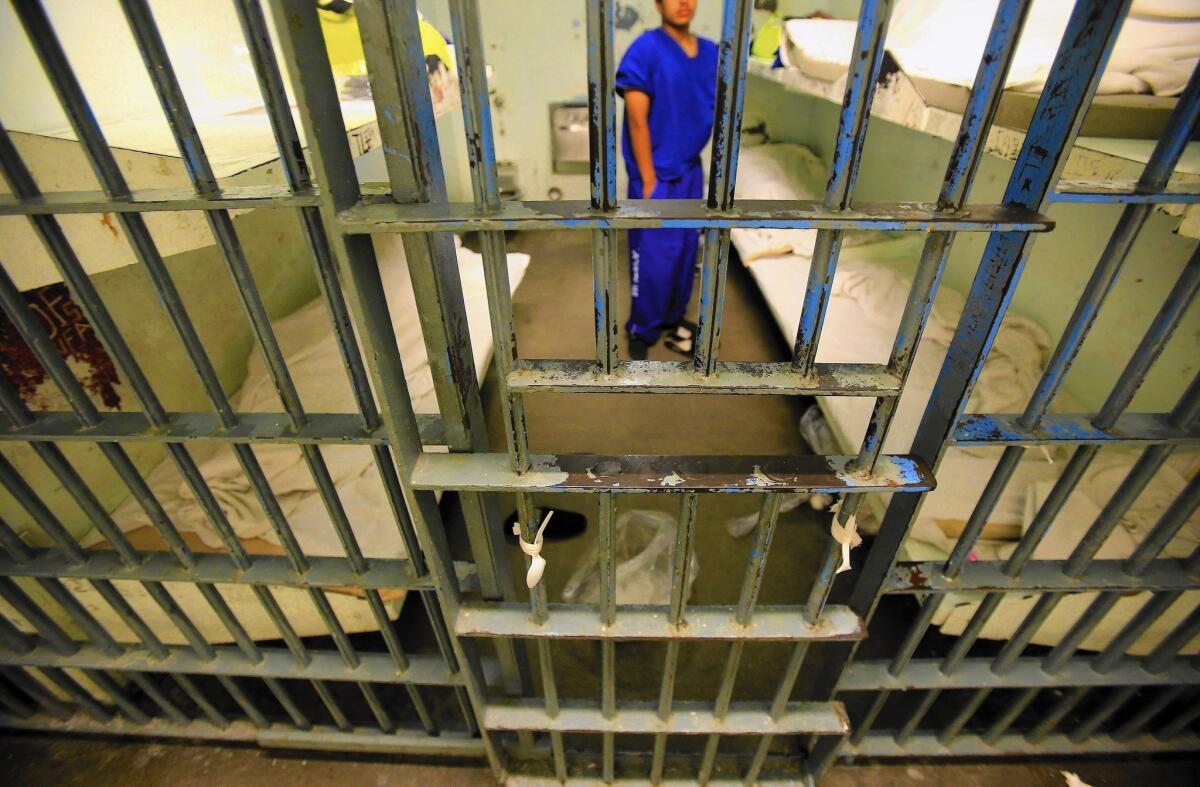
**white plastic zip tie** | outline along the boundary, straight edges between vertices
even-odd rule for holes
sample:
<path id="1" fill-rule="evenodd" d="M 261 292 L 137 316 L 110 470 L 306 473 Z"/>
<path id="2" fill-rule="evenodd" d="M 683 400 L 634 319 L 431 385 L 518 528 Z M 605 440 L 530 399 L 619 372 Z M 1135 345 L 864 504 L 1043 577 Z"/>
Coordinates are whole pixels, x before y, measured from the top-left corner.
<path id="1" fill-rule="evenodd" d="M 842 501 L 839 501 L 829 509 L 834 514 L 831 523 L 831 535 L 841 546 L 842 561 L 835 573 L 841 573 L 851 568 L 850 555 L 851 549 L 861 544 L 862 540 L 857 531 L 856 515 L 851 515 L 844 525 L 839 523 L 840 510 Z"/>
<path id="2" fill-rule="evenodd" d="M 531 563 L 527 572 L 526 579 L 527 588 L 532 589 L 538 585 L 546 567 L 546 560 L 540 555 L 543 544 L 543 534 L 554 512 L 550 510 L 537 530 L 532 543 L 525 541 L 521 536 L 520 529 L 520 523 L 514 523 L 513 528 L 514 535 L 518 535 L 518 543 L 522 551 L 531 558 Z"/>

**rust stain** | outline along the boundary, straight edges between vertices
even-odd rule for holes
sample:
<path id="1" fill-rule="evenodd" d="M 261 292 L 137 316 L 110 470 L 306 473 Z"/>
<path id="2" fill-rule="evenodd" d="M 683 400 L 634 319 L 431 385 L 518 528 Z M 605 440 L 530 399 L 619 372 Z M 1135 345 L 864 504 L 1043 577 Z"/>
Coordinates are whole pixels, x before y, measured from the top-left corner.
<path id="1" fill-rule="evenodd" d="M 110 231 L 115 239 L 119 239 L 119 232 L 113 221 L 113 217 L 111 213 L 105 212 L 99 222 Z"/>
<path id="2" fill-rule="evenodd" d="M 921 588 L 928 586 L 928 579 L 922 572 L 918 566 L 911 566 L 909 569 L 909 582 L 912 587 Z"/>

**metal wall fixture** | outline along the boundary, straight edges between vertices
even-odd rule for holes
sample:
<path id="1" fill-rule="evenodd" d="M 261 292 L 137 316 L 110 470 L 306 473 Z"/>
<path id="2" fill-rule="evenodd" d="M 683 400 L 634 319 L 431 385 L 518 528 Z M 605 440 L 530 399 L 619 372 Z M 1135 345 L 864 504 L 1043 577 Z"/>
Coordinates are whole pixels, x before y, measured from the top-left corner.
<path id="1" fill-rule="evenodd" d="M 5 726 L 255 741 L 267 746 L 486 757 L 497 779 L 635 778 L 754 782 L 818 778 L 836 758 L 1196 749 L 1200 668 L 1177 654 L 1200 630 L 1196 611 L 1145 658 L 1125 654 L 1147 625 L 1200 581 L 1200 553 L 1182 561 L 1159 556 L 1200 502 L 1200 483 L 1193 481 L 1129 560 L 1096 560 L 1097 548 L 1177 444 L 1196 444 L 1200 383 L 1195 381 L 1171 414 L 1125 415 L 1134 393 L 1200 287 L 1200 256 L 1192 258 L 1099 414 L 1056 415 L 1047 409 L 1142 224 L 1156 203 L 1196 201 L 1197 195 L 1167 183 L 1200 114 L 1200 76 L 1193 77 L 1139 181 L 1056 184 L 1130 2 L 1078 1 L 1000 205 L 967 201 L 1031 0 L 1001 0 L 936 205 L 852 203 L 892 2 L 863 0 L 825 196 L 817 202 L 734 202 L 752 1 L 725 1 L 708 200 L 617 201 L 613 0 L 587 1 L 591 200 L 523 203 L 500 199 L 476 0 L 449 0 L 473 181 L 474 204 L 448 204 L 413 0 L 361 0 L 358 11 L 391 192 L 364 196 L 357 182 L 316 11 L 312 0 L 271 0 L 275 30 L 312 159 L 305 158 L 259 0 L 234 0 L 277 142 L 286 183 L 275 189 L 222 189 L 214 177 L 146 0 L 120 0 L 195 190 L 130 191 L 40 2 L 11 0 L 103 191 L 42 194 L 10 139 L 0 128 L 0 168 L 14 193 L 0 198 L 0 213 L 26 215 L 143 409 L 138 413 L 103 413 L 90 401 L 6 274 L 0 275 L 0 305 L 71 405 L 71 413 L 31 413 L 12 386 L 0 379 L 1 439 L 29 444 L 112 549 L 85 551 L 8 461 L 0 460 L 0 480 L 55 548 L 34 548 L 0 525 L 0 595 L 27 625 L 0 616 L 0 702 Z M 579 393 L 752 394 L 875 397 L 870 425 L 857 456 L 541 456 L 529 447 L 523 401 L 544 391 Z M 1054 226 L 1041 212 L 1054 200 L 1124 204 L 1124 213 L 1025 413 L 966 415 L 964 409 L 1036 234 Z M 298 212 L 358 406 L 353 416 L 304 411 L 228 212 L 250 207 Z M 144 212 L 204 211 L 286 413 L 235 413 L 144 221 Z M 57 214 L 113 212 L 151 282 L 212 404 L 213 413 L 167 412 L 58 224 Z M 695 362 L 622 361 L 617 354 L 617 231 L 659 225 L 702 229 L 701 313 Z M 818 235 L 791 362 L 749 364 L 718 359 L 731 228 L 816 228 Z M 590 359 L 526 360 L 516 347 L 503 232 L 511 229 L 590 231 L 595 293 L 595 356 Z M 887 364 L 827 364 L 814 361 L 844 232 L 851 229 L 923 231 L 926 240 Z M 882 528 L 856 570 L 849 606 L 828 604 L 841 549 L 830 537 L 806 602 L 759 608 L 757 600 L 784 491 L 842 493 L 839 523 L 846 524 L 869 492 L 893 494 Z M 519 603 L 503 551 L 495 492 L 515 494 L 523 539 L 533 540 L 533 493 L 574 492 L 598 495 L 601 593 L 598 605 L 550 604 L 541 584 Z M 978 274 L 910 455 L 881 452 L 957 232 L 989 234 Z M 948 562 L 896 565 L 896 555 L 948 445 L 1004 445 L 1005 453 Z M 711 492 L 755 493 L 762 504 L 737 606 L 686 606 L 684 591 L 700 495 Z M 677 494 L 680 504 L 670 605 L 626 608 L 615 595 L 614 527 L 620 495 Z M 965 560 L 1027 445 L 1077 445 L 1067 468 L 1010 559 L 1001 563 Z M 370 236 L 401 233 L 435 383 L 440 419 L 418 418 L 413 410 Z M 373 452 L 408 559 L 364 558 L 321 452 L 348 441 Z M 508 451 L 489 453 L 452 235 L 480 231 Z M 1137 444 L 1144 454 L 1069 560 L 1030 560 L 1034 549 L 1101 445 Z M 251 448 L 258 441 L 297 445 L 340 537 L 345 559 L 303 553 Z M 238 539 L 188 449 L 198 439 L 226 444 L 235 453 L 284 547 L 284 556 L 250 556 Z M 219 555 L 193 553 L 122 447 L 135 440 L 161 441 L 226 547 Z M 170 552 L 137 552 L 57 446 L 66 440 L 94 442 L 153 522 Z M 600 696 L 589 702 L 560 700 L 550 643 L 564 637 L 598 642 Z M 921 612 L 886 662 L 857 657 L 879 598 L 892 593 L 921 594 Z M 617 699 L 617 641 L 665 642 L 658 702 Z M 942 660 L 913 658 L 947 591 L 987 591 L 974 619 Z M 681 646 L 702 639 L 729 643 L 712 702 L 674 700 Z M 745 701 L 734 689 L 748 642 L 787 642 L 791 653 L 771 702 Z M 1035 609 L 997 656 L 970 657 L 977 636 L 1008 591 L 1041 593 Z M 1089 612 L 1048 656 L 1023 655 L 1036 631 L 1066 595 L 1100 590 Z M 1143 612 L 1097 657 L 1078 655 L 1077 647 L 1122 594 L 1143 589 L 1154 593 Z M 430 653 L 407 653 L 379 592 L 391 587 L 417 593 L 431 636 Z M 216 587 L 248 585 L 285 647 L 254 641 Z M 331 588 L 357 587 L 376 618 L 378 638 L 347 635 L 324 594 Z M 236 644 L 210 644 L 165 588 L 194 585 Z M 305 589 L 330 636 L 299 638 L 272 592 L 278 587 Z M 138 582 L 189 644 L 166 645 L 113 582 Z M 473 559 L 469 566 L 453 561 L 436 492 L 460 495 Z M 140 640 L 121 643 L 75 598 L 63 579 L 87 581 Z M 85 638 L 70 635 L 28 595 L 33 583 L 62 608 Z M 876 724 L 889 701 L 910 703 L 904 726 L 881 732 Z M 804 669 L 820 671 L 818 695 L 793 697 Z M 949 723 L 932 731 L 922 721 L 948 702 L 956 709 Z M 1065 692 L 1031 723 L 1025 718 L 1044 692 Z M 645 751 L 625 751 L 616 736 L 645 735 Z M 865 713 L 848 716 L 842 700 L 865 693 Z M 1058 725 L 1081 704 L 1090 712 L 1073 730 Z M 702 746 L 673 746 L 683 736 L 702 737 Z"/>

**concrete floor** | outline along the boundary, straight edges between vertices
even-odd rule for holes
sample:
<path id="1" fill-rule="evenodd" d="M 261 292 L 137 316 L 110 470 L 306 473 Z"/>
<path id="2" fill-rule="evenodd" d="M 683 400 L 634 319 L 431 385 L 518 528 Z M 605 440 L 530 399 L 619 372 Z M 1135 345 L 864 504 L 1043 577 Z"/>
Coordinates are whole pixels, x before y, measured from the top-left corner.
<path id="1" fill-rule="evenodd" d="M 0 785 L 169 784 L 173 786 L 371 784 L 386 785 L 491 784 L 491 774 L 485 769 L 290 754 L 283 756 L 251 748 L 11 735 L 0 741 Z M 795 427 L 805 402 L 790 397 L 728 396 L 564 395 L 542 393 L 525 398 L 531 445 L 534 452 L 783 454 L 807 451 Z M 509 250 L 530 252 L 534 259 L 514 299 L 518 341 L 523 358 L 586 358 L 593 354 L 590 249 L 587 232 L 558 232 L 511 237 Z M 750 548 L 750 537 L 733 539 L 723 527 L 728 518 L 752 512 L 757 503 L 749 496 L 705 495 L 700 501 L 695 546 L 700 571 L 689 602 L 699 604 L 735 604 Z M 1065 785 L 1057 764 L 843 766 L 834 767 L 824 785 Z M 794 604 L 804 599 L 828 536 L 828 518 L 805 507 L 781 516 L 759 596 L 761 604 Z M 728 360 L 782 360 L 789 352 L 747 274 L 735 266 L 727 290 L 721 357 Z M 1195 762 L 1127 761 L 1064 765 L 1095 787 L 1141 783 L 1200 784 Z M 561 698 L 599 698 L 599 647 L 594 643 L 556 642 L 551 652 Z M 729 648 L 722 643 L 690 643 L 682 647 L 676 686 L 677 699 L 711 701 Z M 625 700 L 657 697 L 664 645 L 624 643 L 617 648 L 618 697 Z M 785 645 L 753 643 L 745 650 L 736 684 L 736 699 L 769 699 L 789 652 Z M 549 564 L 545 579 L 551 601 L 557 601 L 578 560 L 591 554 L 594 527 L 573 539 L 548 541 L 543 553 Z M 484 384 L 483 393 L 493 447 L 503 451 L 504 437 L 493 370 Z M 534 502 L 581 513 L 594 523 L 596 502 L 588 496 L 545 495 Z M 678 497 L 647 494 L 620 501 L 619 511 L 640 506 L 674 513 Z M 824 658 L 821 647 L 812 647 L 796 697 L 801 698 Z M 511 541 L 507 556 L 515 577 L 524 573 L 524 558 Z M 673 751 L 704 742 L 674 736 Z M 739 751 L 744 741 L 724 739 L 721 753 Z M 651 359 L 678 358 L 660 345 L 651 350 Z M 895 626 L 902 629 L 911 611 L 898 605 Z M 627 274 L 620 284 L 618 303 L 627 304 Z M 513 501 L 501 500 L 506 515 Z"/>
<path id="2" fill-rule="evenodd" d="M 270 785 L 274 787 L 332 787 L 344 785 L 359 787 L 428 787 L 445 784 L 457 787 L 482 787 L 495 784 L 489 769 L 471 765 L 449 766 L 378 760 L 356 761 L 348 758 L 290 753 L 282 755 L 253 748 L 109 740 L 61 738 L 20 735 L 0 739 L 0 783 L 17 787 L 91 787 L 96 784 L 115 787 L 213 787 Z M 1183 762 L 1087 762 L 1021 764 L 1008 762 L 995 764 L 950 764 L 838 765 L 831 769 L 821 787 L 856 787 L 864 785 L 883 787 L 1069 787 L 1061 771 L 1077 773 L 1090 787 L 1193 787 L 1200 782 L 1200 766 Z"/>

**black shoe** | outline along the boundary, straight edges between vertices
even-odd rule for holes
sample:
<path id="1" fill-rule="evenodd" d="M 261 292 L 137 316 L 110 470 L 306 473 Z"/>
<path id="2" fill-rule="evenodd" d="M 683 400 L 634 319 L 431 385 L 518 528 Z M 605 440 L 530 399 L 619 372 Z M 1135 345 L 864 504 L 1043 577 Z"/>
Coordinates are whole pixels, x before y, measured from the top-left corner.
<path id="1" fill-rule="evenodd" d="M 645 360 L 648 355 L 649 344 L 640 338 L 634 337 L 630 337 L 629 342 L 629 355 L 632 360 Z"/>
<path id="2" fill-rule="evenodd" d="M 698 332 L 698 328 L 695 323 L 683 319 L 678 322 L 664 340 L 664 344 L 668 349 L 690 358 L 694 356 L 695 348 L 695 342 Z"/>

